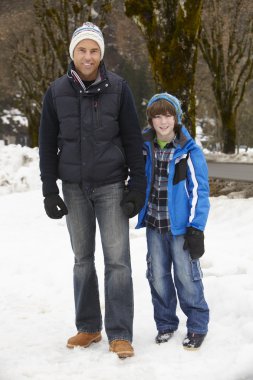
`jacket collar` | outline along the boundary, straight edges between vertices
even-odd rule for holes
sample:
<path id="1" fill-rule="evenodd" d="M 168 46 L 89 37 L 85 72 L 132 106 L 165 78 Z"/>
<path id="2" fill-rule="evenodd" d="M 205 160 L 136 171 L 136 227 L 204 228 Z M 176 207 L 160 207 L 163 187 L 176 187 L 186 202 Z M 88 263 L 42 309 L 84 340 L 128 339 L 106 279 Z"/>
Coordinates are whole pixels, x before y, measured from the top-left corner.
<path id="1" fill-rule="evenodd" d="M 97 77 L 95 81 L 94 81 L 87 89 L 82 80 L 76 71 L 73 60 L 71 61 L 68 68 L 67 75 L 74 87 L 78 89 L 81 92 L 87 95 L 91 95 L 98 94 L 110 86 L 110 84 L 104 62 L 102 60 L 99 66 Z"/>
<path id="2" fill-rule="evenodd" d="M 192 139 L 188 131 L 187 130 L 183 125 L 180 130 L 178 137 L 177 135 L 174 141 L 175 146 L 178 147 L 182 148 L 190 141 L 192 141 Z M 156 136 L 154 129 L 149 126 L 143 130 L 142 134 L 144 142 L 153 142 Z"/>

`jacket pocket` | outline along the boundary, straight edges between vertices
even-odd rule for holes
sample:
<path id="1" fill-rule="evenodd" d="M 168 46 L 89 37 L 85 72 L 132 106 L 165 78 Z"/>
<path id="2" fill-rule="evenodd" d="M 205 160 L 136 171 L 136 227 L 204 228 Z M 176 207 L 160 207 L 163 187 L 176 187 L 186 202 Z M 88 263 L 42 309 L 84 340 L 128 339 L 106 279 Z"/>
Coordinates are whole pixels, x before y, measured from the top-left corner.
<path id="1" fill-rule="evenodd" d="M 119 154 L 121 158 L 123 163 L 127 162 L 126 161 L 125 153 L 121 150 L 119 146 L 118 146 L 114 143 L 112 143 L 112 145 L 114 148 Z"/>
<path id="2" fill-rule="evenodd" d="M 175 160 L 175 171 L 173 181 L 173 185 L 175 185 L 182 181 L 186 179 L 187 173 L 187 164 L 188 154 L 185 154 Z"/>

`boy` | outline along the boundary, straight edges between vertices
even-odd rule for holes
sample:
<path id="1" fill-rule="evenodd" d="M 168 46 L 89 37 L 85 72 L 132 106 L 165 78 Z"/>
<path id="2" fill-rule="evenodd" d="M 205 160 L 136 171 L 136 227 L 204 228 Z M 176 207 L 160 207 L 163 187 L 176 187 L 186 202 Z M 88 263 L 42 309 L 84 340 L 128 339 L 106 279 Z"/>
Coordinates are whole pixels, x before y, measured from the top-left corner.
<path id="1" fill-rule="evenodd" d="M 147 117 L 150 126 L 143 132 L 146 161 L 147 188 L 145 205 L 139 215 L 137 228 L 146 227 L 147 244 L 148 248 L 147 259 L 147 276 L 150 286 L 154 311 L 154 317 L 158 332 L 156 344 L 167 342 L 178 328 L 179 320 L 176 314 L 177 296 L 182 310 L 187 317 L 187 335 L 183 342 L 183 348 L 188 349 L 196 349 L 200 347 L 207 333 L 209 318 L 209 309 L 204 297 L 201 271 L 199 259 L 204 253 L 204 230 L 209 210 L 209 191 L 207 165 L 202 152 L 181 122 L 182 111 L 179 100 L 175 97 L 167 93 L 161 93 L 153 96 L 147 104 Z M 173 277 L 171 272 L 173 264 Z"/>

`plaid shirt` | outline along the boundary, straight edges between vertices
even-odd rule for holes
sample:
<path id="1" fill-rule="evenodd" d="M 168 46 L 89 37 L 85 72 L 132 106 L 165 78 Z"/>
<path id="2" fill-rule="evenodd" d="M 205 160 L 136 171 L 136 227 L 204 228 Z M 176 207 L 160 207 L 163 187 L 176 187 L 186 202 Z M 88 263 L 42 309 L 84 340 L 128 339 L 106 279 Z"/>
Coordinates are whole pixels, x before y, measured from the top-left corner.
<path id="1" fill-rule="evenodd" d="M 155 139 L 154 144 L 155 155 L 154 170 L 154 180 L 148 203 L 148 207 L 147 212 L 145 219 L 145 226 L 155 229 L 160 233 L 164 233 L 168 232 L 170 227 L 170 223 L 168 213 L 168 196 L 167 192 L 168 178 L 168 162 L 172 159 L 175 149 L 175 145 L 172 143 L 174 142 L 168 143 L 162 150 Z"/>

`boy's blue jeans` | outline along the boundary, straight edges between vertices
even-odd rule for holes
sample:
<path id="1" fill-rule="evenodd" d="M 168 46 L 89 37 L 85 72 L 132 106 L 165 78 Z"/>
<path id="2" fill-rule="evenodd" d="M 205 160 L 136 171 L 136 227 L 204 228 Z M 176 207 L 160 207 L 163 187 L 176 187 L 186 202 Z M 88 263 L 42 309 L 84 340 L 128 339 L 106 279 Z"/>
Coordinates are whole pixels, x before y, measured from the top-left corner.
<path id="1" fill-rule="evenodd" d="M 64 198 L 68 211 L 66 218 L 73 251 L 75 256 L 74 271 L 74 289 L 76 320 L 76 327 L 79 332 L 97 332 L 102 330 L 102 321 L 99 297 L 98 281 L 95 266 L 95 247 L 96 219 L 99 226 L 104 257 L 105 270 L 104 275 L 105 310 L 105 328 L 109 341 L 116 339 L 122 339 L 132 341 L 133 311 L 133 290 L 130 257 L 129 240 L 129 220 L 124 214 L 120 205 L 124 190 L 124 183 L 122 182 L 95 188 L 81 187 L 77 184 L 63 182 L 62 186 Z"/>
<path id="2" fill-rule="evenodd" d="M 150 285 L 153 305 L 154 307 L 154 317 L 158 331 L 162 332 L 168 330 L 177 331 L 179 320 L 176 314 L 177 296 L 182 310 L 187 317 L 187 328 L 188 332 L 193 333 L 206 334 L 208 329 L 209 315 L 209 309 L 204 297 L 204 291 L 202 281 L 202 275 L 199 260 L 192 260 L 188 251 L 183 249 L 184 239 L 184 235 L 174 236 L 170 233 L 161 234 L 153 229 L 147 227 L 146 231 L 148 251 L 147 256 L 147 277 Z M 172 266 L 173 268 L 173 277 L 172 274 Z"/>

